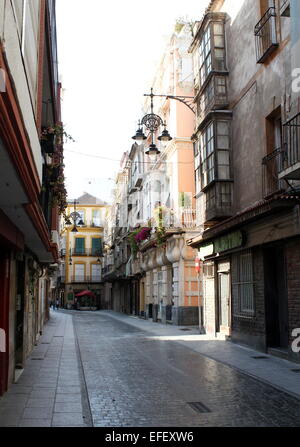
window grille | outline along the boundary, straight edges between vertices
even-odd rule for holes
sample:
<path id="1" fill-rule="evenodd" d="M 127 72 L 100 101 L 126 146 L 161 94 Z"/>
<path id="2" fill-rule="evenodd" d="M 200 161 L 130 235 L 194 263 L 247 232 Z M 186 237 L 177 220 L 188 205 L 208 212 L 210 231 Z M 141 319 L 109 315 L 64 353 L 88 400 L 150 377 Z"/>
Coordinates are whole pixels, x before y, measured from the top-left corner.
<path id="1" fill-rule="evenodd" d="M 252 253 L 250 249 L 242 253 L 233 255 L 232 262 L 232 286 L 234 309 L 234 315 L 237 316 L 252 317 L 255 315 L 254 292 L 253 265 Z"/>

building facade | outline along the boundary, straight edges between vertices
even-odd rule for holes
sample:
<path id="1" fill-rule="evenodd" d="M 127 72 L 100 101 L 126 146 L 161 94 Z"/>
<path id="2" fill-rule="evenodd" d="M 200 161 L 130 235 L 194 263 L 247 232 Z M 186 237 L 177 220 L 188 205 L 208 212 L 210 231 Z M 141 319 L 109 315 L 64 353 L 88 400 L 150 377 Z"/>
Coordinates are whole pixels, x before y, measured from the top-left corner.
<path id="1" fill-rule="evenodd" d="M 102 280 L 103 236 L 103 232 L 109 208 L 107 204 L 101 200 L 86 193 L 74 202 L 69 202 L 66 213 L 67 219 L 67 224 L 64 219 L 62 222 L 61 237 L 62 239 L 61 246 L 60 299 L 62 306 L 69 309 L 73 308 L 78 309 L 89 308 L 102 309 L 106 308 L 104 301 L 104 292 Z M 95 299 L 88 297 L 82 297 L 77 299 L 76 295 L 87 289 L 94 293 Z"/>
<path id="2" fill-rule="evenodd" d="M 56 37 L 55 1 L 26 2 L 18 0 L 9 2 L 0 2 L 0 206 L 0 335 L 1 339 L 0 366 L 0 395 L 4 393 L 22 370 L 27 358 L 43 330 L 43 325 L 49 315 L 49 302 L 56 292 L 56 284 L 51 279 L 58 262 L 58 225 L 59 215 L 64 209 L 65 194 L 63 172 L 63 132 L 60 113 L 60 94 L 61 88 L 58 77 L 56 50 L 57 46 Z"/>
<path id="3" fill-rule="evenodd" d="M 153 321 L 169 322 L 176 325 L 197 325 L 199 321 L 199 308 L 202 304 L 202 298 L 195 269 L 195 251 L 186 245 L 186 240 L 194 236 L 196 227 L 195 190 L 193 175 L 193 145 L 191 139 L 194 128 L 195 114 L 183 102 L 164 98 L 155 99 L 155 112 L 165 121 L 173 139 L 166 145 L 160 145 L 161 155 L 155 159 L 145 153 L 150 142 L 150 135 L 143 145 L 134 144 L 124 159 L 117 181 L 114 222 L 115 222 L 105 261 L 106 265 L 105 280 L 111 284 L 109 291 L 114 310 L 153 319 Z M 154 92 L 178 97 L 194 97 L 192 73 L 192 59 L 188 51 L 192 39 L 191 28 L 186 24 L 179 24 L 167 45 L 153 82 Z M 143 109 L 145 116 L 150 110 L 150 100 L 146 100 Z"/>
<path id="4" fill-rule="evenodd" d="M 299 90 L 296 77 L 299 72 L 299 2 L 264 0 L 212 1 L 203 18 L 197 25 L 194 40 L 190 49 L 194 59 L 194 78 L 196 94 L 197 120 L 194 136 L 196 191 L 198 218 L 202 228 L 201 233 L 189 242 L 189 246 L 197 248 L 203 261 L 204 287 L 204 315 L 206 331 L 213 334 L 220 332 L 230 336 L 232 340 L 299 361 L 299 354 L 292 351 L 293 330 L 300 327 L 299 271 L 300 236 L 299 201 L 299 140 Z"/>

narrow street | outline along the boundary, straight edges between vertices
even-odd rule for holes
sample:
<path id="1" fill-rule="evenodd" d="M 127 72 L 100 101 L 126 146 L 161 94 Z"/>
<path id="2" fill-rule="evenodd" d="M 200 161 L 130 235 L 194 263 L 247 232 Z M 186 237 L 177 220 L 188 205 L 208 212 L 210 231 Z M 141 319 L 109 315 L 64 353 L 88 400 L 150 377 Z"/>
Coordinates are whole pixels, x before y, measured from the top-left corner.
<path id="1" fill-rule="evenodd" d="M 195 339 L 196 329 L 187 331 L 177 328 L 152 324 L 153 332 L 148 331 L 151 323 L 110 312 L 76 312 L 58 311 L 52 312 L 50 322 L 46 325 L 43 335 L 34 350 L 19 380 L 0 401 L 0 427 L 13 426 L 53 427 L 57 426 L 118 427 L 245 427 L 300 426 L 300 410 L 299 399 L 240 372 L 236 369 L 207 357 L 191 348 L 184 340 Z M 190 404 L 200 402 L 202 412 L 195 411 Z M 177 337 L 181 330 L 182 341 Z"/>

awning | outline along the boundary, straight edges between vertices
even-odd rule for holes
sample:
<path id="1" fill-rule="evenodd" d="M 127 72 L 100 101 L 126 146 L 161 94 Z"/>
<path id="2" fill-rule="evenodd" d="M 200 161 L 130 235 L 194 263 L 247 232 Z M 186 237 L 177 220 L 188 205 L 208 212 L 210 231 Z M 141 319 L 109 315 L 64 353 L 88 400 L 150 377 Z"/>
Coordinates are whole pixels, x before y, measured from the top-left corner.
<path id="1" fill-rule="evenodd" d="M 76 297 L 80 297 L 87 296 L 93 297 L 95 298 L 96 297 L 94 293 L 89 290 L 84 290 L 86 291 L 83 291 L 75 295 Z"/>

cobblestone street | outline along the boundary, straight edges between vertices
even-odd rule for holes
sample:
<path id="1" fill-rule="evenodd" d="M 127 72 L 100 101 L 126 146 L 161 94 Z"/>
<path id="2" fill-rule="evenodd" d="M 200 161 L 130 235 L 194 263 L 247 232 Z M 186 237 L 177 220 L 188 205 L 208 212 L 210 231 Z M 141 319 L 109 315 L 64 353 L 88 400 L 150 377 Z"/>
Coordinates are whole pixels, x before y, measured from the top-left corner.
<path id="1" fill-rule="evenodd" d="M 153 333 L 141 329 L 146 322 L 138 320 L 138 327 L 129 323 L 136 321 L 128 317 L 118 318 L 118 314 L 102 312 L 92 313 L 60 312 L 52 313 L 52 319 L 46 326 L 44 334 L 30 359 L 20 379 L 0 401 L 0 426 L 31 426 L 160 427 L 196 427 L 287 426 L 291 427 L 300 426 L 300 400 L 293 396 L 246 375 L 227 365 L 204 356 L 168 335 L 178 333 L 180 329 L 165 327 L 165 337 L 158 333 L 162 325 L 153 325 Z M 190 403 L 201 403 L 200 412 L 191 407 Z M 181 333 L 188 338 L 189 331 Z"/>

